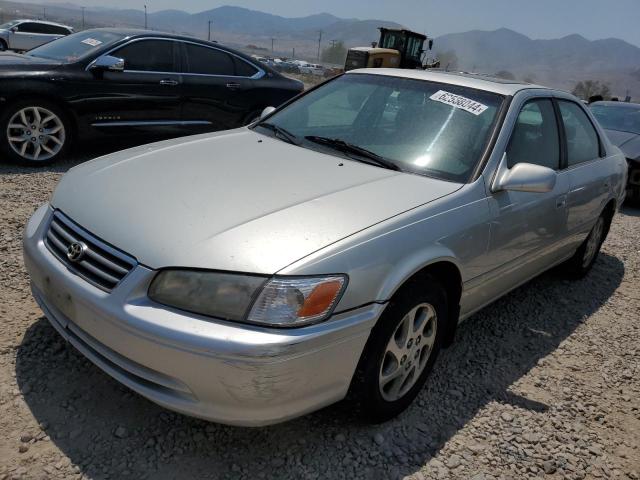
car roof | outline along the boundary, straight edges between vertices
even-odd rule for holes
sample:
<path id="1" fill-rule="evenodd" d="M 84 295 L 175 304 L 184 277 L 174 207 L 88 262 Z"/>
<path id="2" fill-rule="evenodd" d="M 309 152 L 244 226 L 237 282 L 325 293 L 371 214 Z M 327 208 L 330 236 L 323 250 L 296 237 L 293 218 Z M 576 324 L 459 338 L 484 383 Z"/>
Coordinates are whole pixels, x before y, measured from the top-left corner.
<path id="1" fill-rule="evenodd" d="M 539 89 L 554 90 L 547 87 L 511 80 L 473 73 L 459 72 L 451 72 L 442 70 L 432 69 L 425 70 L 413 69 L 375 68 L 366 68 L 348 71 L 347 74 L 370 74 L 391 76 L 445 83 L 498 93 L 498 94 L 511 96 L 522 90 L 531 89 Z"/>
<path id="2" fill-rule="evenodd" d="M 30 19 L 17 19 L 14 21 L 19 22 L 23 22 L 36 23 L 63 27 L 71 29 L 72 27 L 68 25 L 44 20 Z"/>
<path id="3" fill-rule="evenodd" d="M 590 104 L 590 106 L 598 105 L 607 106 L 625 107 L 632 108 L 636 108 L 634 109 L 640 108 L 640 104 L 638 103 L 627 102 L 615 101 L 598 101 Z"/>

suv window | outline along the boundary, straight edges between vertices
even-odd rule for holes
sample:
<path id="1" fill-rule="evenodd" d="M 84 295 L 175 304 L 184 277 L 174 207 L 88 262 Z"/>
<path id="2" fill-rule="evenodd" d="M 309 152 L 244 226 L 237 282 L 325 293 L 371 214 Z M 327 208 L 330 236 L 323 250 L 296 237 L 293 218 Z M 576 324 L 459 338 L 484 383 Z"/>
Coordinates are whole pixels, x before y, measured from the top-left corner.
<path id="1" fill-rule="evenodd" d="M 125 63 L 125 70 L 138 71 L 161 72 L 177 72 L 175 57 L 175 42 L 168 40 L 142 40 L 127 45 L 113 53 L 113 56 L 124 59 Z"/>
<path id="2" fill-rule="evenodd" d="M 189 43 L 185 43 L 187 54 L 188 64 L 186 73 L 232 76 L 235 76 L 235 65 L 231 55 L 219 50 Z"/>
<path id="3" fill-rule="evenodd" d="M 581 107 L 573 102 L 567 101 L 558 101 L 567 140 L 567 158 L 569 166 L 575 165 L 595 159 L 600 157 L 600 145 L 598 135 L 593 125 L 586 114 Z"/>
<path id="4" fill-rule="evenodd" d="M 43 33 L 39 31 L 39 25 L 36 23 L 29 22 L 25 22 L 23 23 L 22 23 L 17 26 L 17 30 L 18 32 L 27 33 Z"/>
<path id="5" fill-rule="evenodd" d="M 523 107 L 516 122 L 507 151 L 507 159 L 509 169 L 518 163 L 529 163 L 543 166 L 558 170 L 560 162 L 560 145 L 557 122 L 551 99 L 540 99 L 527 102 Z"/>

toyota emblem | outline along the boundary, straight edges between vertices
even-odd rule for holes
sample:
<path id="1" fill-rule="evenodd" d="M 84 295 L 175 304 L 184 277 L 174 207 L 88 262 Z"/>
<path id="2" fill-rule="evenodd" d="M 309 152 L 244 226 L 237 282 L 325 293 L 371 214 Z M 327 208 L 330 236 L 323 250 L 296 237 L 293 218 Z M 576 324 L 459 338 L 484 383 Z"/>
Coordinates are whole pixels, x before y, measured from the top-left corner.
<path id="1" fill-rule="evenodd" d="M 72 262 L 76 262 L 80 261 L 83 257 L 86 251 L 87 247 L 84 243 L 80 242 L 74 242 L 70 244 L 67 250 L 67 258 Z"/>

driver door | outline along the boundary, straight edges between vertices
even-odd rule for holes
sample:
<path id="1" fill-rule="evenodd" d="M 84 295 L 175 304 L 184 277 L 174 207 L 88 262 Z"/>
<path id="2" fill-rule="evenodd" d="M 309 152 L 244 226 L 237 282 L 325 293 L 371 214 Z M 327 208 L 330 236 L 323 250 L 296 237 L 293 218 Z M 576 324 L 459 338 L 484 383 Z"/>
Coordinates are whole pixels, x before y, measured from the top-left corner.
<path id="1" fill-rule="evenodd" d="M 182 123 L 181 114 L 181 86 L 182 78 L 179 72 L 179 63 L 177 42 L 166 39 L 143 39 L 133 41 L 108 54 L 124 60 L 124 71 L 107 71 L 95 72 L 92 87 L 93 94 L 83 102 L 89 122 L 92 126 L 104 130 L 118 128 L 163 131 L 180 128 Z"/>
<path id="2" fill-rule="evenodd" d="M 527 101 L 521 108 L 503 159 L 509 169 L 519 163 L 535 164 L 551 168 L 557 172 L 555 188 L 547 193 L 508 191 L 499 191 L 491 194 L 489 202 L 493 217 L 488 258 L 489 271 L 483 280 L 489 288 L 485 289 L 488 301 L 497 292 L 507 291 L 531 278 L 561 259 L 563 242 L 567 235 L 567 197 L 570 183 L 568 173 L 561 170 L 562 151 L 557 117 L 554 105 L 550 98 L 535 98 Z"/>

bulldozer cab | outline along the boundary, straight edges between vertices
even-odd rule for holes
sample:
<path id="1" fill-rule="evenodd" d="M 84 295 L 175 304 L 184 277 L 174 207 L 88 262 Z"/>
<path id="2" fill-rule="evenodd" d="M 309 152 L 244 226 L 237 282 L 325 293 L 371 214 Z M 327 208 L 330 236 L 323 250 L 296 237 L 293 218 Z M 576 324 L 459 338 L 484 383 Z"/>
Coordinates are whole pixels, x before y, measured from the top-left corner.
<path id="1" fill-rule="evenodd" d="M 399 68 L 405 68 L 410 69 L 421 68 L 422 64 L 422 55 L 424 52 L 424 42 L 428 39 L 425 35 L 402 29 L 389 29 L 380 27 L 380 39 L 377 47 L 396 50 L 400 53 L 400 61 Z"/>

